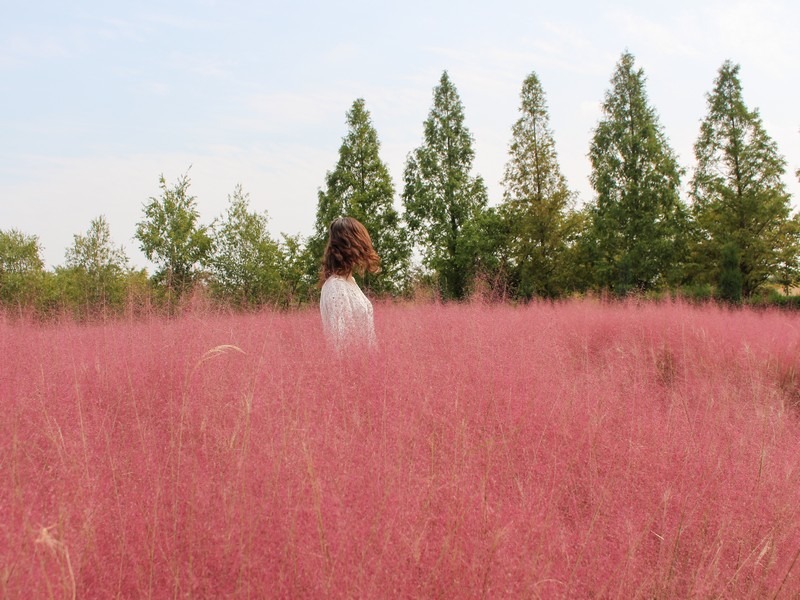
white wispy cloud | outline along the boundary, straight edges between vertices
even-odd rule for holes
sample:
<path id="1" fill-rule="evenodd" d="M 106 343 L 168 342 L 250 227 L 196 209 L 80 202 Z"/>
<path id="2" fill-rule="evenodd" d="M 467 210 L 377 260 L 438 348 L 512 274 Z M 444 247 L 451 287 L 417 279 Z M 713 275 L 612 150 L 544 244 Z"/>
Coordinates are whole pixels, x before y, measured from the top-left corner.
<path id="1" fill-rule="evenodd" d="M 181 52 L 175 52 L 170 55 L 167 60 L 167 64 L 170 68 L 191 73 L 205 78 L 231 80 L 234 78 L 236 70 L 240 62 L 232 58 L 226 58 L 206 54 L 200 55 L 195 53 Z"/>
<path id="2" fill-rule="evenodd" d="M 75 55 L 78 50 L 82 50 L 84 45 L 75 34 L 67 36 L 35 32 L 12 34 L 0 42 L 0 68 L 8 69 L 13 68 L 20 68 L 38 61 L 70 58 Z"/>
<path id="3" fill-rule="evenodd" d="M 701 55 L 701 51 L 697 44 L 697 40 L 702 38 L 695 20 L 687 17 L 679 11 L 667 17 L 656 18 L 626 9 L 615 8 L 610 12 L 609 21 L 619 23 L 624 34 L 637 47 L 645 46 L 662 55 L 676 57 L 695 58 Z"/>
<path id="4" fill-rule="evenodd" d="M 800 21 L 800 7 L 795 3 L 780 3 L 769 1 L 755 2 L 741 0 L 737 2 L 713 5 L 706 10 L 713 35 L 718 38 L 718 43 L 736 50 L 737 54 L 760 65 L 765 69 L 774 73 L 784 72 L 788 69 L 796 74 L 797 68 L 797 58 L 800 53 L 800 37 L 797 33 L 798 21 Z"/>
<path id="5" fill-rule="evenodd" d="M 326 125 L 336 120 L 338 115 L 342 115 L 355 98 L 339 90 L 316 89 L 305 91 L 280 91 L 255 93 L 244 98 L 242 102 L 242 113 L 228 116 L 226 120 L 233 126 L 250 131 L 267 133 L 288 131 L 317 126 Z"/>

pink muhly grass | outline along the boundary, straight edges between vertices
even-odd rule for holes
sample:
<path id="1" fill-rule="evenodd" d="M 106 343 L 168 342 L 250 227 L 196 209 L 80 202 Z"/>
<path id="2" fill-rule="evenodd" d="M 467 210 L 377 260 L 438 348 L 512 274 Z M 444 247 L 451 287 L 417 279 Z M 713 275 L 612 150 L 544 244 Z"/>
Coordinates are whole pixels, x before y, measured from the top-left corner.
<path id="1" fill-rule="evenodd" d="M 740 311 L 677 304 L 600 304 L 587 301 L 514 307 L 498 305 L 376 305 L 379 351 L 343 361 L 325 351 L 318 311 L 232 316 L 196 313 L 172 320 L 156 319 L 87 325 L 0 322 L 0 477 L 0 596 L 9 598 L 212 597 L 425 597 L 792 598 L 800 594 L 800 380 L 800 320 L 792 313 Z"/>

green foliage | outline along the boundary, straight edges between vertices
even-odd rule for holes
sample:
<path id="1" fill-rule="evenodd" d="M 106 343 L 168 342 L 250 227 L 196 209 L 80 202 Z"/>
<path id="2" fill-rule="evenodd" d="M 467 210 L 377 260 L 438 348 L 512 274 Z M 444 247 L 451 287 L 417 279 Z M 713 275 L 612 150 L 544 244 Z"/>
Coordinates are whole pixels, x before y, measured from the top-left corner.
<path id="1" fill-rule="evenodd" d="M 66 251 L 66 267 L 71 268 L 77 268 L 82 269 L 91 275 L 99 277 L 106 271 L 119 272 L 127 269 L 128 259 L 122 246 L 117 247 L 112 243 L 109 226 L 105 216 L 101 215 L 92 221 L 86 235 L 75 234 L 73 245 Z"/>
<path id="2" fill-rule="evenodd" d="M 508 225 L 511 278 L 519 296 L 528 299 L 534 296 L 556 297 L 564 294 L 568 283 L 569 244 L 579 222 L 572 212 L 575 194 L 569 190 L 559 165 L 544 92 L 536 74 L 532 72 L 524 81 L 521 93 L 520 117 L 512 129 L 512 139 L 503 181 L 504 191 L 503 215 Z"/>
<path id="3" fill-rule="evenodd" d="M 128 259 L 123 248 L 112 244 L 109 225 L 105 217 L 101 215 L 92 221 L 86 235 L 75 234 L 73 244 L 66 252 L 65 268 L 57 270 L 57 274 L 66 281 L 65 286 L 72 304 L 84 305 L 93 307 L 110 306 L 120 307 L 125 303 L 124 284 L 125 275 L 128 270 Z"/>
<path id="4" fill-rule="evenodd" d="M 566 241 L 566 251 L 563 263 L 563 278 L 565 282 L 564 287 L 567 293 L 586 293 L 596 288 L 596 279 L 593 269 L 597 262 L 596 253 L 596 246 L 591 238 L 591 228 L 593 205 L 585 205 L 569 212 L 568 217 L 571 222 L 568 228 L 570 234 Z"/>
<path id="5" fill-rule="evenodd" d="M 777 259 L 776 269 L 772 278 L 774 282 L 783 288 L 785 295 L 789 295 L 791 289 L 800 283 L 800 253 L 797 252 L 800 245 L 800 214 L 796 214 L 785 222 L 783 229 L 783 238 L 788 241 L 777 249 Z"/>
<path id="6" fill-rule="evenodd" d="M 759 292 L 750 297 L 747 302 L 748 306 L 764 308 L 776 307 L 781 309 L 794 310 L 800 310 L 800 295 L 787 295 L 781 294 L 776 290 L 771 289 L 766 293 Z"/>
<path id="7" fill-rule="evenodd" d="M 195 197 L 188 194 L 190 181 L 187 174 L 183 174 L 172 188 L 168 186 L 162 174 L 160 178 L 161 197 L 151 197 L 144 207 L 144 219 L 137 224 L 135 238 L 139 240 L 141 249 L 147 258 L 157 265 L 154 281 L 163 286 L 169 300 L 176 300 L 196 282 L 199 272 L 199 267 L 206 259 L 211 251 L 212 241 L 205 226 L 198 224 L 199 214 L 197 210 Z"/>
<path id="8" fill-rule="evenodd" d="M 748 298 L 780 271 L 782 265 L 795 265 L 799 248 L 797 222 L 790 217 L 790 199 L 782 179 L 785 172 L 785 162 L 778 152 L 777 146 L 765 131 L 758 113 L 747 108 L 743 99 L 738 66 L 726 61 L 720 69 L 713 90 L 707 97 L 708 110 L 695 145 L 697 165 L 691 185 L 694 213 L 702 234 L 698 239 L 696 253 L 707 270 L 718 273 L 725 270 L 723 249 L 733 243 L 741 253 L 739 264 L 743 297 Z"/>
<path id="9" fill-rule="evenodd" d="M 463 255 L 473 259 L 465 267 L 470 288 L 467 292 L 474 293 L 480 292 L 494 299 L 506 298 L 511 293 L 509 246 L 508 242 L 510 238 L 509 219 L 504 216 L 501 209 L 490 207 L 479 212 L 477 216 L 464 224 L 462 232 Z"/>
<path id="10" fill-rule="evenodd" d="M 597 195 L 592 211 L 591 228 L 586 241 L 590 244 L 597 284 L 621 294 L 634 290 L 644 291 L 661 289 L 682 279 L 681 266 L 685 258 L 688 214 L 679 196 L 681 170 L 658 121 L 655 111 L 648 103 L 643 70 L 634 68 L 634 56 L 625 52 L 619 61 L 603 106 L 603 117 L 595 130 L 589 154 L 592 166 L 591 183 Z"/>
<path id="11" fill-rule="evenodd" d="M 280 256 L 279 266 L 281 282 L 281 302 L 284 307 L 295 307 L 306 303 L 314 298 L 318 290 L 317 285 L 318 281 L 319 261 L 312 254 L 310 246 L 304 242 L 299 235 L 292 235 L 282 234 L 283 239 L 279 246 Z"/>
<path id="12" fill-rule="evenodd" d="M 12 273 L 21 274 L 37 272 L 43 269 L 43 262 L 40 256 L 41 247 L 37 236 L 25 234 L 15 229 L 11 229 L 7 231 L 0 231 L 0 274 L 7 274 Z"/>
<path id="13" fill-rule="evenodd" d="M 119 315 L 129 310 L 131 314 L 145 314 L 151 307 L 151 287 L 148 281 L 146 270 L 128 270 L 118 273 L 113 280 L 108 281 L 105 288 L 99 294 L 96 281 L 83 269 L 63 266 L 45 274 L 42 290 L 37 305 L 40 314 L 45 315 L 68 313 L 79 319 Z"/>
<path id="14" fill-rule="evenodd" d="M 470 176 L 474 156 L 472 136 L 464 123 L 463 107 L 455 87 L 445 71 L 434 91 L 433 106 L 425 123 L 423 144 L 408 156 L 404 176 L 405 185 L 403 195 L 406 219 L 409 229 L 422 252 L 423 264 L 435 273 L 444 298 L 463 299 L 468 290 L 470 274 L 474 271 L 475 256 L 470 255 L 464 232 L 465 226 L 480 215 L 487 203 L 487 192 L 482 178 Z"/>
<path id="15" fill-rule="evenodd" d="M 46 272 L 39 254 L 40 249 L 37 236 L 29 236 L 14 230 L 0 233 L 0 302 L 3 306 L 43 317 L 68 313 L 80 318 L 102 314 L 118 314 L 134 305 L 143 308 L 149 306 L 150 293 L 145 271 L 129 270 L 126 257 L 121 247 L 114 246 L 111 240 L 107 221 L 102 216 L 92 221 L 86 235 L 75 235 L 73 245 L 66 251 L 66 265 Z"/>
<path id="16" fill-rule="evenodd" d="M 314 232 L 309 242 L 309 247 L 312 257 L 311 268 L 318 271 L 332 221 L 339 216 L 351 216 L 360 221 L 369 231 L 375 249 L 381 259 L 381 272 L 377 274 L 366 274 L 363 279 L 364 287 L 376 293 L 397 293 L 403 289 L 407 281 L 410 250 L 399 216 L 393 205 L 394 197 L 394 188 L 387 166 L 379 157 L 380 143 L 363 99 L 356 99 L 347 114 L 348 131 L 339 150 L 339 158 L 334 170 L 327 173 L 325 190 L 320 190 Z"/>
<path id="17" fill-rule="evenodd" d="M 249 195 L 243 192 L 241 185 L 237 185 L 229 200 L 228 209 L 214 229 L 213 242 L 214 251 L 208 261 L 212 277 L 211 286 L 213 293 L 219 298 L 239 307 L 252 307 L 271 302 L 277 302 L 281 287 L 279 265 L 281 257 L 278 245 L 270 236 L 267 228 L 268 216 L 249 211 Z"/>
<path id="18" fill-rule="evenodd" d="M 15 229 L 0 232 L 0 302 L 7 306 L 15 306 L 19 308 L 32 306 L 37 300 L 40 290 L 43 273 L 43 262 L 40 256 L 41 247 L 37 236 L 25 234 Z"/>
<path id="19" fill-rule="evenodd" d="M 687 283 L 676 290 L 675 296 L 688 301 L 696 303 L 706 302 L 712 300 L 714 296 L 714 292 L 711 285 L 704 283 Z"/>
<path id="20" fill-rule="evenodd" d="M 722 247 L 721 252 L 721 266 L 717 294 L 720 299 L 732 303 L 739 303 L 742 299 L 743 280 L 742 273 L 740 269 L 741 256 L 741 252 L 737 245 L 733 242 L 729 242 Z"/>

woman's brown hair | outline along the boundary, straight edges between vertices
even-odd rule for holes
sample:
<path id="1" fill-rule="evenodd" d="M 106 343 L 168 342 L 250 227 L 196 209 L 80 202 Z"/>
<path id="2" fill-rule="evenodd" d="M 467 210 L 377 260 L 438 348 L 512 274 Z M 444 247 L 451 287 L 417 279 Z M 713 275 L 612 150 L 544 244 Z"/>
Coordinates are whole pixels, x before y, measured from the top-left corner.
<path id="1" fill-rule="evenodd" d="M 373 247 L 370 236 L 365 227 L 357 220 L 351 217 L 339 217 L 330 224 L 329 237 L 322 260 L 321 283 L 333 275 L 347 276 L 354 270 L 362 275 L 367 271 L 371 273 L 378 273 L 380 260 Z"/>

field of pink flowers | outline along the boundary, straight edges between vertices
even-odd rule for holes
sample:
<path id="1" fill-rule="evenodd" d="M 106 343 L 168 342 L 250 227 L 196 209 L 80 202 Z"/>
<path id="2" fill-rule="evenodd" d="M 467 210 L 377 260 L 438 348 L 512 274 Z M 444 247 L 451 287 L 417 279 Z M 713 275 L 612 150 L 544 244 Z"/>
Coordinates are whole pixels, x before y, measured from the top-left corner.
<path id="1" fill-rule="evenodd" d="M 506 598 L 797 598 L 800 591 L 800 318 L 794 313 L 737 311 L 677 304 L 604 304 L 587 301 L 517 307 L 486 305 L 376 305 L 379 351 L 343 362 L 325 351 L 317 311 L 230 316 L 197 312 L 171 320 L 157 318 L 88 325 L 0 322 L 0 595 L 4 598 Z"/>

